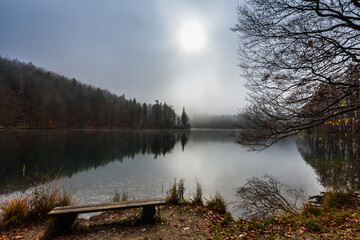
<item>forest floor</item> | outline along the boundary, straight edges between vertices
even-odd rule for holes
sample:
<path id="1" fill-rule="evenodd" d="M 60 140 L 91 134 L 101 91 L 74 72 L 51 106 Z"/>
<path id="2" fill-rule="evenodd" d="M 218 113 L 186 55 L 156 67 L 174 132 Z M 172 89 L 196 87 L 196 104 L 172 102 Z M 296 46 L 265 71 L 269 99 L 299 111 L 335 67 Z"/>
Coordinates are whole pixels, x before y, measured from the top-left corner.
<path id="1" fill-rule="evenodd" d="M 230 214 L 220 214 L 204 207 L 198 207 L 189 205 L 177 206 L 166 206 L 160 208 L 160 214 L 156 218 L 156 224 L 152 225 L 144 224 L 139 221 L 139 210 L 130 210 L 114 212 L 105 212 L 87 219 L 79 219 L 78 229 L 71 234 L 56 237 L 57 240 L 72 239 L 189 239 L 360 239 L 360 198 L 358 196 L 349 203 L 343 206 L 336 208 L 310 207 L 305 208 L 302 213 L 296 214 L 284 215 L 278 218 L 270 218 L 263 220 L 258 220 L 254 219 L 249 221 L 241 220 L 232 220 Z M 0 239 L 40 239 L 44 234 L 46 227 L 46 222 L 40 222 L 0 232 Z"/>

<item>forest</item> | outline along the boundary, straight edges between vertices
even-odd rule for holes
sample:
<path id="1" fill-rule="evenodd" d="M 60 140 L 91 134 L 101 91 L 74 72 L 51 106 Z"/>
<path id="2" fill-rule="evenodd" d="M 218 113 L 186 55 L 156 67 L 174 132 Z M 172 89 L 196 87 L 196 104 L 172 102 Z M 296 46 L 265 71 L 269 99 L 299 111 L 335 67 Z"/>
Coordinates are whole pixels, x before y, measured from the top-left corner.
<path id="1" fill-rule="evenodd" d="M 181 116 L 177 115 L 172 106 L 166 103 L 162 103 L 156 100 L 154 104 L 141 103 L 134 99 L 126 99 L 124 95 L 118 96 L 105 90 L 81 83 L 75 79 L 71 79 L 35 66 L 31 63 L 24 63 L 17 60 L 11 60 L 0 57 L 0 128 L 123 128 L 127 129 L 132 128 L 138 129 L 142 128 L 153 129 L 191 128 L 189 120 L 184 107 Z"/>

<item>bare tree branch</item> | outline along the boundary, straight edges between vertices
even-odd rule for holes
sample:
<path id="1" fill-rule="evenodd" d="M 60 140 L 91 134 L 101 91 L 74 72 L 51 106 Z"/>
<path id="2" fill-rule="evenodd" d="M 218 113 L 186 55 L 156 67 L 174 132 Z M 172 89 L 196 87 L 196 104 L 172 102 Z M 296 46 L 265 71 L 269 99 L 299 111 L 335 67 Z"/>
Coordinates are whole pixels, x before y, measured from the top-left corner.
<path id="1" fill-rule="evenodd" d="M 246 5 L 238 6 L 238 22 L 232 30 L 239 34 L 239 66 L 244 70 L 244 76 L 247 80 L 246 87 L 250 92 L 248 98 L 251 104 L 240 112 L 246 122 L 241 125 L 246 128 L 240 135 L 237 142 L 250 146 L 253 150 L 265 148 L 282 139 L 300 132 L 320 125 L 332 119 L 346 117 L 350 119 L 350 123 L 358 124 L 356 112 L 360 109 L 360 12 L 359 1 L 353 0 L 334 1 L 330 0 L 249 0 Z"/>

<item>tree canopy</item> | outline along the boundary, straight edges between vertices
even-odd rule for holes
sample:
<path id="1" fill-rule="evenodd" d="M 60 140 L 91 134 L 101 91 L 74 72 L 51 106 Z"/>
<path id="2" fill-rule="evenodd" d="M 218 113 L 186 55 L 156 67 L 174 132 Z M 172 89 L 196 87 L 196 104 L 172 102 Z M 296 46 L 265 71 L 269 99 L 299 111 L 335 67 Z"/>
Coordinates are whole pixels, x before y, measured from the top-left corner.
<path id="1" fill-rule="evenodd" d="M 246 87 L 250 91 L 249 95 L 250 105 L 240 111 L 245 121 L 246 130 L 242 132 L 238 142 L 250 146 L 254 149 L 266 147 L 284 138 L 324 124 L 340 123 L 346 127 L 348 132 L 353 133 L 359 132 L 360 86 L 359 80 L 360 70 L 360 2 L 356 0 L 250 0 L 238 7 L 238 22 L 232 30 L 239 34 L 239 54 L 240 66 L 243 70 L 247 82 Z"/>

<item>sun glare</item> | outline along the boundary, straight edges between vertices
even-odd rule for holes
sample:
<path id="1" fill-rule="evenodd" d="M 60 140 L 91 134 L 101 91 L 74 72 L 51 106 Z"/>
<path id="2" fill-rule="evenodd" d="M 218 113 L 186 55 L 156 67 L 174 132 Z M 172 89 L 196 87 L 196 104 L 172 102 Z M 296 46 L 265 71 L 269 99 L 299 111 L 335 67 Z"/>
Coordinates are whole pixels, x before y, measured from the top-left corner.
<path id="1" fill-rule="evenodd" d="M 204 26 L 198 21 L 194 20 L 190 20 L 185 22 L 181 25 L 180 32 L 180 43 L 183 50 L 190 51 L 197 51 L 201 49 L 205 46 L 206 41 L 205 37 Z"/>

